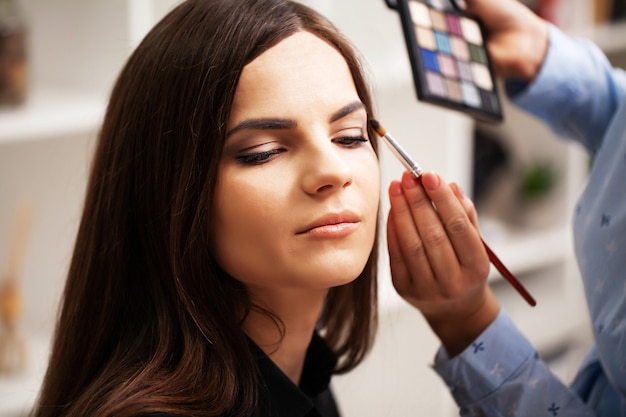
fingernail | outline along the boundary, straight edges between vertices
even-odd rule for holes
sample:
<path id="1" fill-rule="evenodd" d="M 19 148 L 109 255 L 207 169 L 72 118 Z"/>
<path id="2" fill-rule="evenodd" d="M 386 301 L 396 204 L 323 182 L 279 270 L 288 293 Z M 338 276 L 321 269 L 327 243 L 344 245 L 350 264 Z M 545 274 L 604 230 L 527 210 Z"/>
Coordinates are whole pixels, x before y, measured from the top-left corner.
<path id="1" fill-rule="evenodd" d="M 434 191 L 439 188 L 440 182 L 439 176 L 436 173 L 432 172 L 429 172 L 422 175 L 422 183 L 427 190 Z"/>
<path id="2" fill-rule="evenodd" d="M 417 187 L 419 183 L 417 178 L 416 178 L 411 174 L 407 172 L 405 172 L 402 177 L 402 183 L 405 188 L 409 189 Z"/>
<path id="3" fill-rule="evenodd" d="M 392 181 L 389 188 L 390 195 L 395 197 L 400 196 L 403 194 L 402 189 L 400 182 L 396 181 Z"/>

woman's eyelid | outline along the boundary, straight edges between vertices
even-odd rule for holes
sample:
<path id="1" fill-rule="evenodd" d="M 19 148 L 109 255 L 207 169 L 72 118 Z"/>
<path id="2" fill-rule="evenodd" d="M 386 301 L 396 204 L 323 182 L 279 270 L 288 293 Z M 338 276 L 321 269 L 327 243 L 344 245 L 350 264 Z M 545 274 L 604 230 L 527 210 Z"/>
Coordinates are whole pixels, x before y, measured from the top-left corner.
<path id="1" fill-rule="evenodd" d="M 343 128 L 337 131 L 332 135 L 331 139 L 335 140 L 343 138 L 357 138 L 361 137 L 367 139 L 367 130 L 365 126 L 361 127 L 361 126 L 355 127 L 349 127 Z"/>
<path id="2" fill-rule="evenodd" d="M 359 111 L 351 114 L 344 118 L 337 121 L 337 122 L 333 128 L 333 132 L 331 136 L 332 139 L 337 139 L 341 137 L 363 137 L 367 139 L 368 132 L 367 127 L 367 118 L 364 111 L 362 116 Z"/>
<path id="3" fill-rule="evenodd" d="M 237 154 L 258 153 L 265 152 L 273 150 L 278 148 L 281 146 L 277 146 L 275 142 L 263 142 L 263 143 L 251 145 L 252 146 L 247 146 L 238 150 Z"/>
<path id="4" fill-rule="evenodd" d="M 264 134 L 265 135 L 253 135 L 249 137 L 241 139 L 237 143 L 230 146 L 232 150 L 232 154 L 239 155 L 251 153 L 257 153 L 275 150 L 284 147 L 284 143 L 272 136 Z"/>

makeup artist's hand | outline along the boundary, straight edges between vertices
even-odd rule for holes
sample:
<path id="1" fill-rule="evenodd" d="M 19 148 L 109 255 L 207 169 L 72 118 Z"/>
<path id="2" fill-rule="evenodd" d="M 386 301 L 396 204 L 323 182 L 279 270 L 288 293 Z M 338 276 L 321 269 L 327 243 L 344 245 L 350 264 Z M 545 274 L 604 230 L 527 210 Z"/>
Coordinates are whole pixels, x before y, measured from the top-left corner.
<path id="1" fill-rule="evenodd" d="M 497 316 L 500 307 L 487 284 L 490 262 L 483 246 L 478 229 L 476 212 L 470 199 L 465 197 L 457 185 L 444 183 L 436 173 L 427 173 L 422 176 L 421 185 L 410 173 L 404 172 L 401 182 L 393 181 L 389 186 L 390 208 L 387 226 L 387 236 L 393 285 L 399 294 L 408 302 L 420 310 L 451 356 L 458 354 L 470 344 Z"/>
<path id="2" fill-rule="evenodd" d="M 487 44 L 494 68 L 497 74 L 504 78 L 514 78 L 526 82 L 531 81 L 540 69 L 548 48 L 548 31 L 546 22 L 517 0 L 466 0 L 468 13 L 479 18 L 486 27 L 488 40 Z"/>

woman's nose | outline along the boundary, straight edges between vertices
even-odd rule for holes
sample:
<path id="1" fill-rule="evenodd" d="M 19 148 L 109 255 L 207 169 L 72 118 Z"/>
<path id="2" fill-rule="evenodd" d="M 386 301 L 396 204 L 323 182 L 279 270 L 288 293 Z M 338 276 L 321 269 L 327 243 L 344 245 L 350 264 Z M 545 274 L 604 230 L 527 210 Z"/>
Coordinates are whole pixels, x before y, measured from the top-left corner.
<path id="1" fill-rule="evenodd" d="M 351 166 L 332 142 L 328 142 L 327 146 L 321 147 L 317 147 L 315 151 L 305 156 L 307 162 L 303 164 L 303 178 L 302 182 L 304 191 L 311 195 L 327 194 L 348 186 L 353 182 L 353 171 Z"/>

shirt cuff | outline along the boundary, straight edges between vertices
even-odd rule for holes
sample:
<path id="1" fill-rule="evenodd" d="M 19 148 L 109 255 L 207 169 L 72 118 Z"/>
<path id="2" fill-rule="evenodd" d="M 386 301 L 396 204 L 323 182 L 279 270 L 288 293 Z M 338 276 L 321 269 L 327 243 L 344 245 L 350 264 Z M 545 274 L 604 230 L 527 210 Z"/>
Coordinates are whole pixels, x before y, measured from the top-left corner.
<path id="1" fill-rule="evenodd" d="M 436 355 L 433 368 L 444 380 L 450 389 L 459 406 L 468 406 L 494 393 L 506 382 L 519 373 L 521 368 L 530 360 L 537 357 L 535 349 L 519 331 L 506 312 L 502 308 L 496 319 L 477 339 L 460 354 L 454 358 L 450 358 L 444 348 L 440 348 Z"/>

